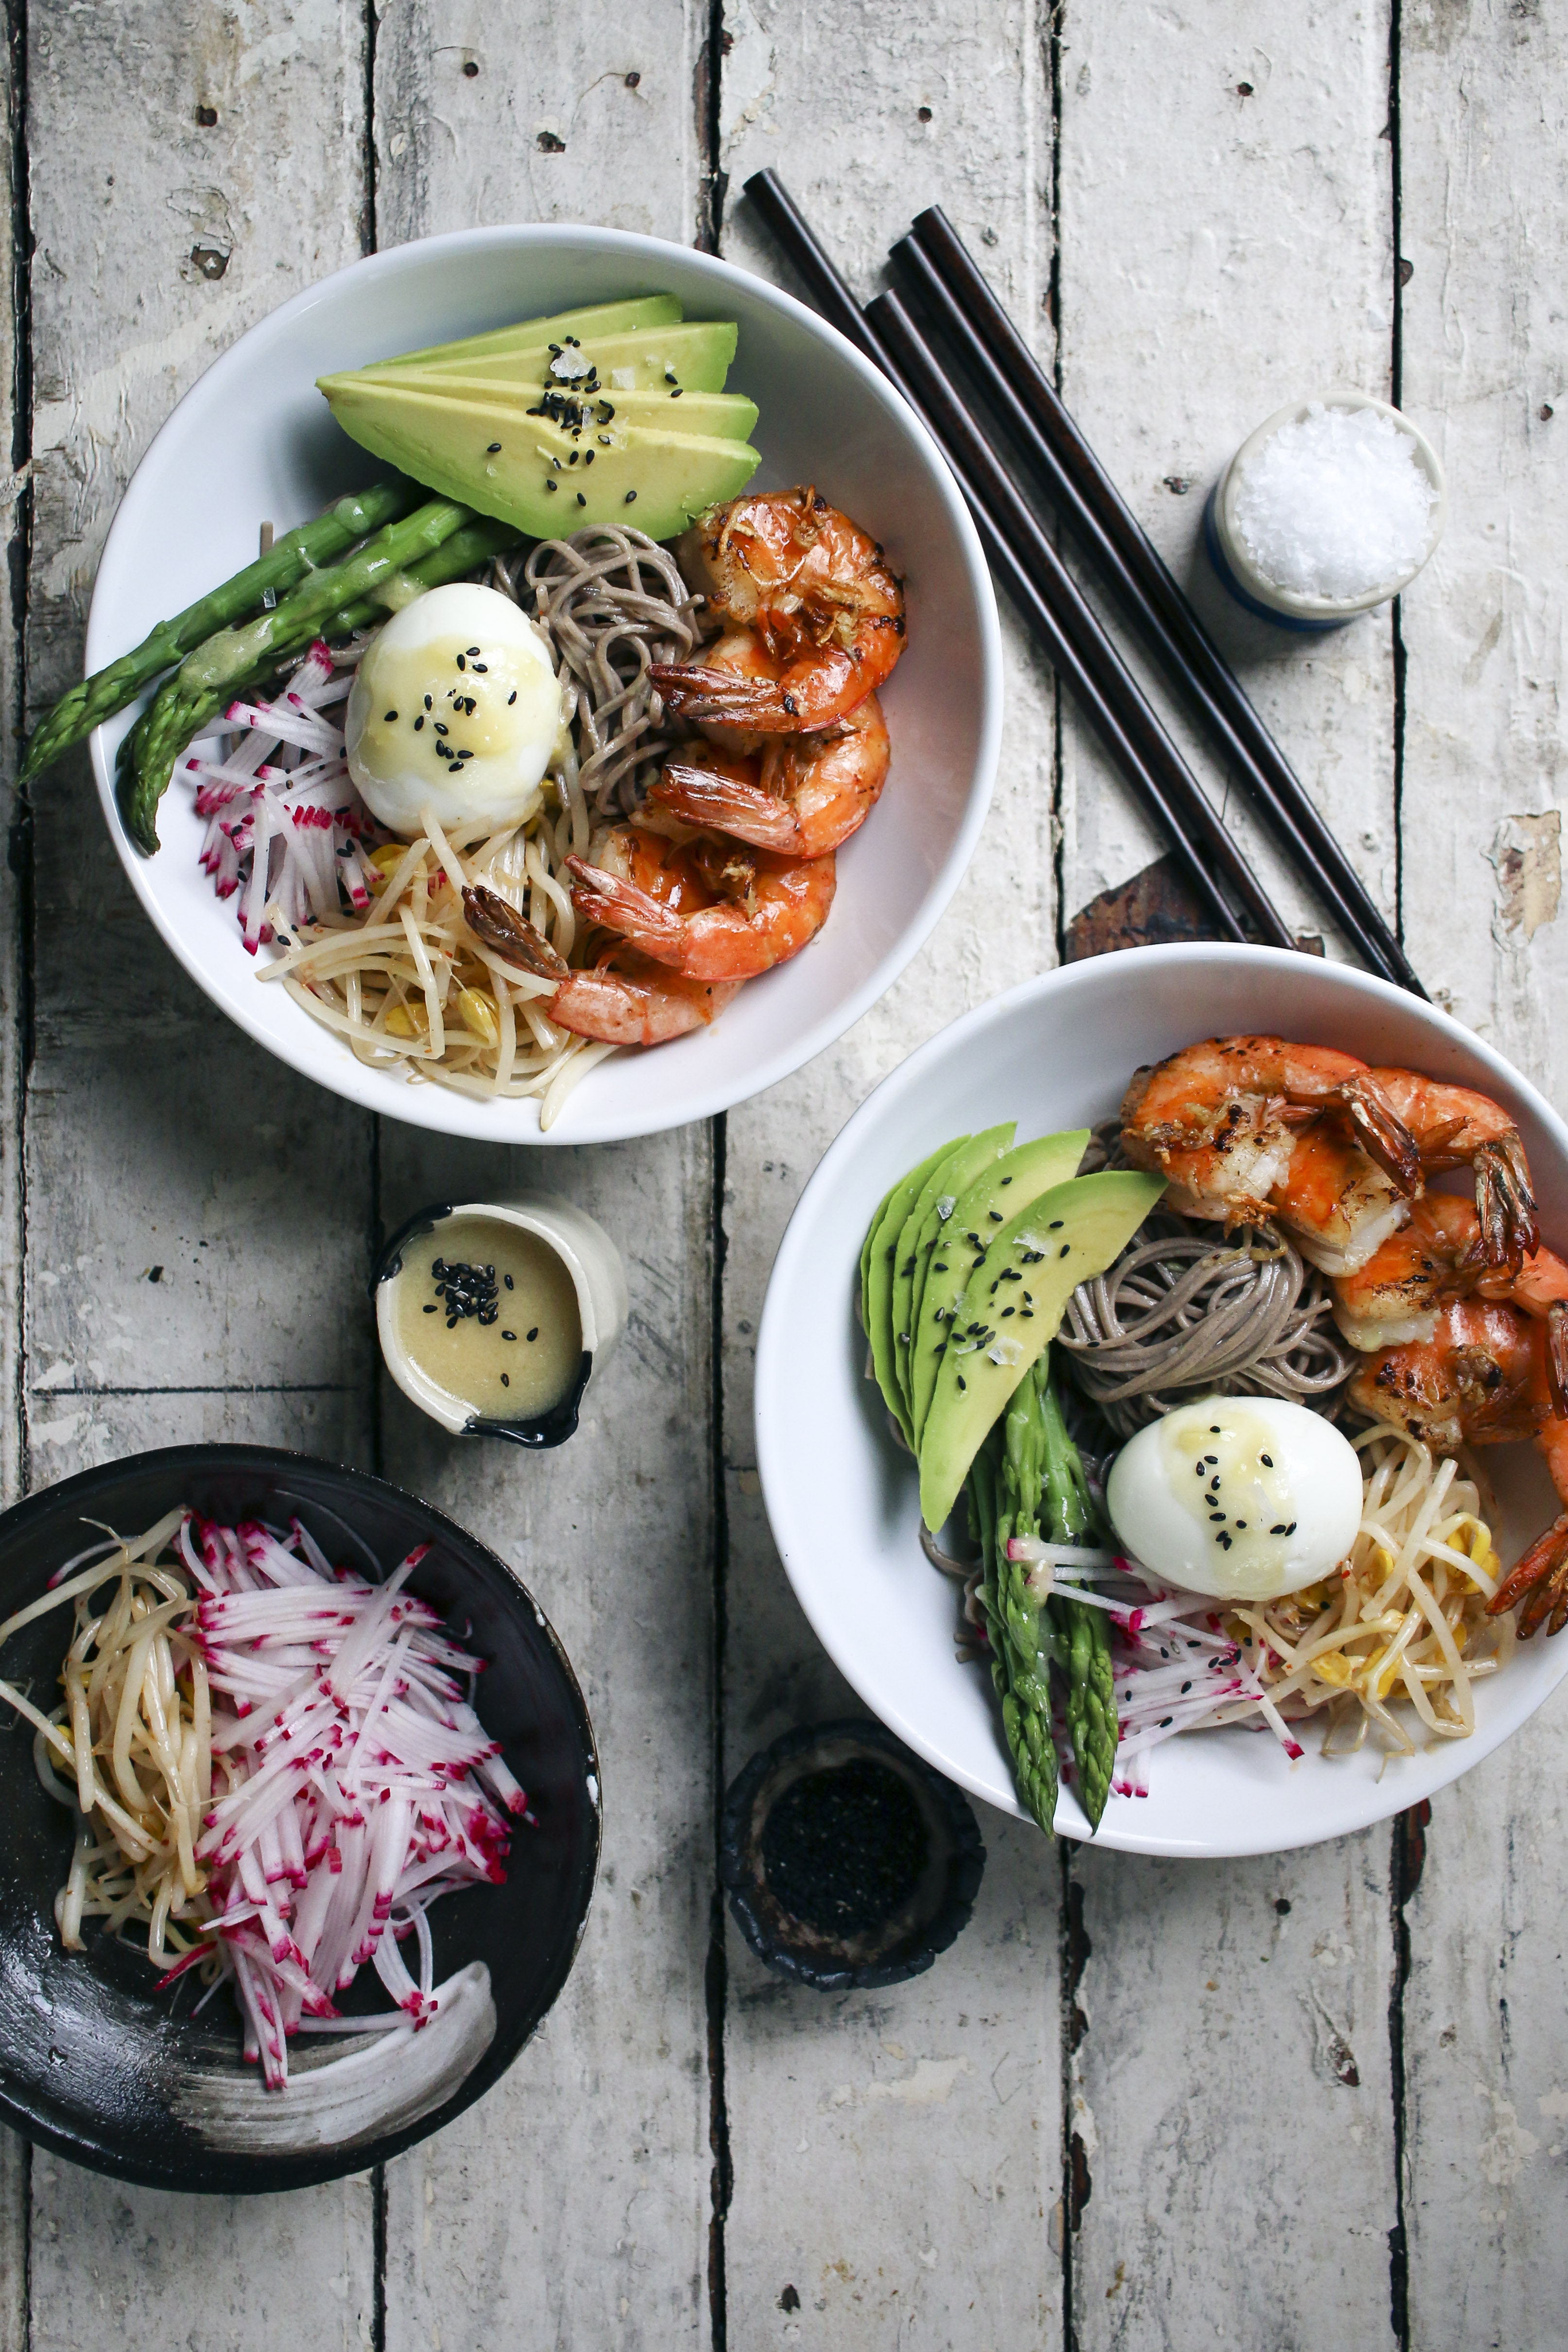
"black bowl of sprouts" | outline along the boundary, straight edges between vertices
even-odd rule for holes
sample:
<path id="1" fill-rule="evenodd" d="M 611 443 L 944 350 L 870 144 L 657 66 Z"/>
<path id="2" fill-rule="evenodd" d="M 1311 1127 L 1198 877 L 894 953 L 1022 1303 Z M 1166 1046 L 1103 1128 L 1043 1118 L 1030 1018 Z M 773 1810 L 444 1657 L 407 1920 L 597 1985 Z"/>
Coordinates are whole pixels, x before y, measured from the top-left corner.
<path id="1" fill-rule="evenodd" d="M 559 1993 L 580 1942 L 597 1868 L 601 1812 L 592 1730 L 570 1664 L 542 1612 L 501 1559 L 430 1507 L 361 1472 L 267 1448 L 197 1444 L 88 1470 L 0 1517 L 0 2116 L 23 2134 L 92 2168 L 166 2189 L 235 2193 L 308 2186 L 381 2163 L 454 2118 L 504 2074 Z"/>

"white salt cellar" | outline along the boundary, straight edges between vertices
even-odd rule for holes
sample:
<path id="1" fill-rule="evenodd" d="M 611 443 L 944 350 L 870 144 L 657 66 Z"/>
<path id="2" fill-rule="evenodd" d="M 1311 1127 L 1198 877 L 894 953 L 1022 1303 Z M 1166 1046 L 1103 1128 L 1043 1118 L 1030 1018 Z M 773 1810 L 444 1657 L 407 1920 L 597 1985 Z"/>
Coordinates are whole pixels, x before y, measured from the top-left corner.
<path id="1" fill-rule="evenodd" d="M 1332 628 L 1400 594 L 1435 551 L 1446 516 L 1446 492 L 1440 463 L 1427 438 L 1396 407 L 1359 394 L 1336 390 L 1294 403 L 1267 418 L 1236 453 L 1208 499 L 1205 520 L 1208 552 L 1224 584 L 1249 609 L 1285 628 L 1311 632 Z"/>

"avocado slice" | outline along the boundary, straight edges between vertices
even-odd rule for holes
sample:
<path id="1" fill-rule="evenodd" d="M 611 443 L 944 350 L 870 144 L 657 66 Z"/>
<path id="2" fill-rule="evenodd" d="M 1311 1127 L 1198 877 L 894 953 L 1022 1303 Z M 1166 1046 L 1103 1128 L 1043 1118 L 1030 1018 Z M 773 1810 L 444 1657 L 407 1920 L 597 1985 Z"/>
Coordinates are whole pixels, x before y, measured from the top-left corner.
<path id="1" fill-rule="evenodd" d="M 948 1332 L 948 1319 L 968 1279 L 977 1252 L 998 1227 L 1017 1215 L 1043 1192 L 1074 1175 L 1089 1139 L 1089 1130 L 1071 1130 L 1034 1139 L 1007 1153 L 978 1174 L 942 1226 L 943 1250 L 931 1252 L 912 1338 L 913 1420 L 917 1447 L 925 1426 Z"/>
<path id="2" fill-rule="evenodd" d="M 552 365 L 558 355 L 548 341 L 502 351 L 470 352 L 432 361 L 415 359 L 378 362 L 372 373 L 414 370 L 434 379 L 449 374 L 472 374 L 536 385 L 554 384 L 570 389 L 574 379 L 570 368 L 592 366 L 601 388 L 609 394 L 636 389 L 668 392 L 671 379 L 689 392 L 722 390 L 736 352 L 738 329 L 734 321 L 691 320 L 615 334 L 593 333 L 580 339 L 568 366 Z"/>
<path id="3" fill-rule="evenodd" d="M 928 1224 L 933 1242 L 939 1223 L 938 1206 L 945 1202 L 950 1214 L 954 1203 L 989 1163 L 999 1157 L 1012 1141 L 1017 1122 L 1009 1122 L 967 1139 L 938 1163 L 924 1183 L 895 1241 L 892 1304 L 892 1321 L 895 1371 L 913 1428 L 911 1367 L 915 1329 L 914 1299 L 917 1286 L 923 1286 L 925 1268 L 919 1247 L 920 1236 Z"/>
<path id="4" fill-rule="evenodd" d="M 1078 1283 L 1106 1270 L 1166 1188 L 1164 1178 L 1132 1171 L 1103 1171 L 1046 1190 L 1020 1214 L 997 1230 L 956 1308 L 919 1451 L 922 1516 L 929 1530 L 939 1531 L 954 1507 L 977 1453 L 1019 1383 L 1057 1332 L 1068 1297 Z"/>
<path id="5" fill-rule="evenodd" d="M 892 1317 L 892 1286 L 897 1241 L 906 1217 L 927 1178 L 941 1162 L 969 1139 L 962 1136 L 948 1142 L 906 1174 L 886 1198 L 863 1251 L 862 1313 L 877 1379 L 888 1407 L 913 1448 L 913 1431 L 896 1372 Z"/>
<path id="6" fill-rule="evenodd" d="M 599 430 L 571 432 L 545 417 L 521 417 L 515 409 L 464 403 L 361 378 L 344 383 L 330 398 L 333 415 L 352 438 L 431 488 L 506 520 L 534 538 L 556 538 L 589 523 L 632 522 L 656 541 L 677 537 L 706 508 L 736 496 L 759 464 L 758 453 L 747 442 L 695 436 L 612 420 Z"/>
<path id="7" fill-rule="evenodd" d="M 677 407 L 671 388 L 580 394 L 567 387 L 547 387 L 478 375 L 431 374 L 420 370 L 387 369 L 319 378 L 319 386 L 330 404 L 363 384 L 374 394 L 393 388 L 506 412 L 513 420 L 542 414 L 547 418 L 583 436 L 582 447 L 596 446 L 596 436 L 614 421 L 679 432 L 683 435 L 746 440 L 758 420 L 757 404 L 742 395 L 721 393 L 682 393 Z"/>
<path id="8" fill-rule="evenodd" d="M 378 366 L 423 365 L 451 360 L 462 362 L 486 354 L 538 348 L 573 337 L 604 336 L 680 322 L 683 304 L 673 295 L 660 294 L 627 299 L 523 320 L 465 339 L 422 349 L 373 363 Z"/>

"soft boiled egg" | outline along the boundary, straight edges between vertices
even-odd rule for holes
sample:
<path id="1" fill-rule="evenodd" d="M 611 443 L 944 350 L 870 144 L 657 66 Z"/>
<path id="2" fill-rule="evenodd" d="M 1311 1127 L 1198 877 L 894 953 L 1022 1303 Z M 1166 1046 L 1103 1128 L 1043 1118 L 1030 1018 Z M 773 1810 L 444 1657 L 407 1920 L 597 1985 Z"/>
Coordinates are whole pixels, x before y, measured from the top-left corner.
<path id="1" fill-rule="evenodd" d="M 1336 1568 L 1351 1549 L 1362 1516 L 1363 1483 L 1357 1453 L 1343 1433 L 1321 1414 L 1283 1399 L 1215 1395 L 1177 1408 L 1136 1433 L 1116 1456 L 1106 1485 L 1107 1505 L 1117 1536 L 1142 1564 L 1175 1587 L 1229 1601 L 1268 1601 L 1307 1585 Z"/>
<path id="2" fill-rule="evenodd" d="M 392 617 L 362 657 L 349 700 L 345 727 L 350 778 L 376 819 L 403 839 L 415 838 L 427 808 L 444 830 L 486 826 L 497 830 L 523 817 L 548 767 L 563 722 L 562 698 L 546 644 L 532 622 L 511 599 L 493 588 L 455 583 L 427 591 Z"/>

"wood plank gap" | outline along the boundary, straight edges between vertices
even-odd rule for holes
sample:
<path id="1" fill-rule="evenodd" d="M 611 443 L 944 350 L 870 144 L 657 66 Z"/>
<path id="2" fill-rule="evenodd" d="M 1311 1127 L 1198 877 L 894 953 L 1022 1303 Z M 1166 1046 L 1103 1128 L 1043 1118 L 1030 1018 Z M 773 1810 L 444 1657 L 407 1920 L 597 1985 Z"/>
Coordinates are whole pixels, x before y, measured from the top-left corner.
<path id="1" fill-rule="evenodd" d="M 57 1387 L 36 1384 L 29 1392 L 53 1400 L 68 1397 L 143 1397 L 184 1396 L 343 1394 L 351 1392 L 351 1384 L 345 1382 L 282 1382 L 234 1384 L 211 1383 L 190 1386 L 148 1387 L 87 1384 Z"/>
<path id="2" fill-rule="evenodd" d="M 729 37 L 724 26 L 725 0 L 708 0 L 706 34 L 698 53 L 695 90 L 697 136 L 703 158 L 698 197 L 696 248 L 716 256 L 720 245 L 728 178 L 721 166 L 721 109 L 724 55 Z"/>
<path id="3" fill-rule="evenodd" d="M 386 2166 L 377 2165 L 371 2173 L 372 2215 L 372 2280 L 371 2352 L 386 2352 L 387 2296 L 386 2293 L 388 2228 Z"/>
<path id="4" fill-rule="evenodd" d="M 376 140 L 375 79 L 378 23 L 376 0 L 364 0 L 363 72 L 363 194 L 361 233 L 361 250 L 366 256 L 378 251 L 377 212 L 378 171 Z"/>
<path id="5" fill-rule="evenodd" d="M 712 1782 L 713 1880 L 705 1986 L 709 2084 L 710 2205 L 707 2281 L 711 2352 L 727 2352 L 727 2289 L 726 2225 L 734 2187 L 725 2071 L 725 2042 L 728 1990 L 725 1900 L 719 1864 L 727 1756 L 726 1690 L 729 1550 L 724 1402 L 724 1289 L 727 1241 L 725 1219 L 727 1129 L 722 1112 L 712 1122 L 711 1165 L 712 1234 L 711 1446 L 713 1548 L 711 1779 Z"/>
<path id="6" fill-rule="evenodd" d="M 1051 123 L 1051 156 L 1049 231 L 1051 242 L 1047 284 L 1047 311 L 1052 333 L 1052 381 L 1059 396 L 1063 391 L 1061 325 L 1061 183 L 1062 143 L 1061 26 L 1066 0 L 1050 0 L 1046 16 L 1045 39 Z M 1051 673 L 1052 714 L 1051 722 L 1051 866 L 1053 878 L 1053 926 L 1058 965 L 1067 961 L 1066 830 L 1063 700 L 1060 680 Z"/>
<path id="7" fill-rule="evenodd" d="M 1390 147 L 1391 284 L 1391 404 L 1399 408 L 1403 399 L 1404 341 L 1403 186 L 1400 101 L 1402 0 L 1389 0 L 1388 115 L 1385 132 Z M 1392 797 L 1394 855 L 1394 929 L 1402 944 L 1405 938 L 1405 880 L 1404 801 L 1406 715 L 1406 656 L 1403 628 L 1403 599 L 1396 596 L 1390 609 L 1393 705 Z"/>
<path id="8" fill-rule="evenodd" d="M 1089 2024 L 1077 1999 L 1092 1948 L 1084 1924 L 1084 1889 L 1073 1874 L 1074 1846 L 1071 1841 L 1058 1841 L 1061 1888 L 1059 1916 L 1061 2185 L 1060 2246 L 1063 2352 L 1080 2352 L 1075 2299 L 1074 2242 L 1092 2189 L 1085 2142 L 1075 2126 L 1076 2052 Z"/>
<path id="9" fill-rule="evenodd" d="M 30 793 L 16 793 L 7 834 L 7 859 L 16 891 L 15 985 L 16 1014 L 12 1051 L 16 1057 L 12 1102 L 15 1204 L 10 1213 L 14 1289 L 8 1304 L 14 1321 L 13 1412 L 0 1456 L 7 1496 L 26 1490 L 28 1456 L 24 1344 L 27 1224 L 26 1119 L 35 1041 L 35 894 L 33 813 Z M 13 314 L 13 358 L 11 466 L 15 477 L 30 467 L 33 437 L 32 256 L 30 172 L 27 131 L 27 0 L 6 0 L 10 159 L 11 295 Z M 26 730 L 26 622 L 35 501 L 29 477 L 18 493 L 7 557 L 11 605 L 14 688 L 11 726 L 14 756 L 18 759 Z"/>
<path id="10" fill-rule="evenodd" d="M 1392 2105 L 1395 2221 L 1388 2232 L 1390 2326 L 1398 2352 L 1410 2352 L 1408 2243 L 1406 2216 L 1406 1999 L 1411 1970 L 1411 1941 L 1406 1908 L 1418 1887 L 1425 1857 L 1426 1835 L 1431 1818 L 1431 1802 L 1426 1801 L 1396 1817 L 1393 1827 L 1389 1880 L 1393 1958 L 1389 2007 L 1390 2089 Z"/>

